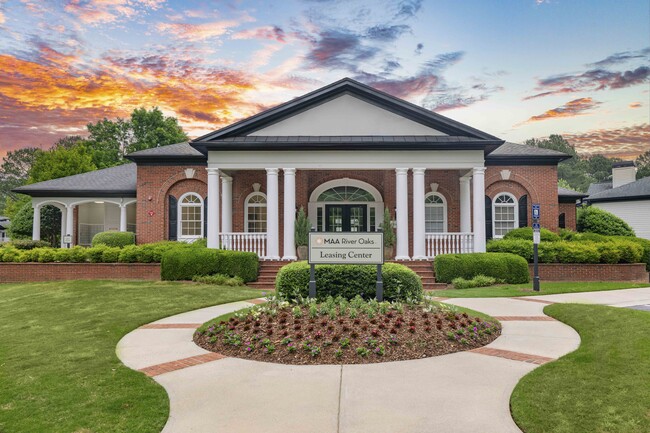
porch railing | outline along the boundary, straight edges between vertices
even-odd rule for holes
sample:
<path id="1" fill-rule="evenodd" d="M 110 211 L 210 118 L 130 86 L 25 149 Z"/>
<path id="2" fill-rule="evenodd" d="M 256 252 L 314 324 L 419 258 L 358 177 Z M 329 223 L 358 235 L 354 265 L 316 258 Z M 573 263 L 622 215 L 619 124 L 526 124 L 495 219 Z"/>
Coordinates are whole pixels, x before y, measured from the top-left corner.
<path id="1" fill-rule="evenodd" d="M 78 231 L 79 237 L 78 244 L 82 246 L 90 246 L 93 237 L 98 233 L 104 231 L 104 224 L 95 224 L 79 223 Z"/>
<path id="2" fill-rule="evenodd" d="M 220 235 L 220 239 L 221 247 L 227 250 L 251 252 L 255 253 L 260 257 L 266 257 L 266 243 L 267 237 L 266 233 L 256 233 L 240 232 L 222 233 Z"/>
<path id="3" fill-rule="evenodd" d="M 432 258 L 440 254 L 448 254 L 469 253 L 473 252 L 473 241 L 474 237 L 473 233 L 428 233 L 425 235 L 426 241 L 426 253 L 427 257 Z"/>

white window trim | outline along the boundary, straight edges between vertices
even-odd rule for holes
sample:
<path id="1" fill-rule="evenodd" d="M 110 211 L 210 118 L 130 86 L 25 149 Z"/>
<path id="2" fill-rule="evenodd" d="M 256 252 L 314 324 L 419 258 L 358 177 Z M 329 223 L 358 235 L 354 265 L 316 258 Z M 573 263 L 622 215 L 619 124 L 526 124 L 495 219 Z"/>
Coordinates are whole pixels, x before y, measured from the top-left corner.
<path id="1" fill-rule="evenodd" d="M 177 204 L 177 238 L 182 241 L 183 240 L 194 240 L 204 238 L 204 201 L 200 194 L 193 192 L 187 192 L 180 197 Z M 200 202 L 200 226 L 201 233 L 200 235 L 184 236 L 182 234 L 182 207 L 198 207 L 198 206 L 187 205 L 183 206 L 182 203 L 185 197 L 190 195 L 197 196 Z"/>
<path id="2" fill-rule="evenodd" d="M 447 201 L 445 197 L 441 194 L 437 192 L 430 192 L 425 195 L 425 209 L 428 207 L 443 207 L 443 232 L 448 232 L 448 210 Z M 442 205 L 438 204 L 426 203 L 427 198 L 432 196 L 436 196 L 442 199 Z M 434 233 L 438 232 L 426 232 L 426 214 L 425 217 L 425 234 Z"/>
<path id="3" fill-rule="evenodd" d="M 513 194 L 506 192 L 501 192 L 494 196 L 492 203 L 492 230 L 493 238 L 498 239 L 503 238 L 503 235 L 496 235 L 496 220 L 495 216 L 496 202 L 498 197 L 504 196 L 508 196 L 512 198 L 514 202 L 514 226 L 513 230 L 519 228 L 519 217 L 518 200 Z M 505 207 L 504 205 L 500 207 Z"/>
<path id="4" fill-rule="evenodd" d="M 259 191 L 254 191 L 247 196 L 244 202 L 244 232 L 248 233 L 249 231 L 248 222 L 249 224 L 248 216 L 249 202 L 251 198 L 258 195 L 263 197 L 266 201 L 266 206 L 264 206 L 267 210 L 267 225 L 268 223 L 268 199 L 266 194 Z M 265 233 L 263 232 L 256 232 L 259 233 Z M 268 224 L 267 229 L 268 231 Z M 261 207 L 263 206 L 258 206 Z"/>

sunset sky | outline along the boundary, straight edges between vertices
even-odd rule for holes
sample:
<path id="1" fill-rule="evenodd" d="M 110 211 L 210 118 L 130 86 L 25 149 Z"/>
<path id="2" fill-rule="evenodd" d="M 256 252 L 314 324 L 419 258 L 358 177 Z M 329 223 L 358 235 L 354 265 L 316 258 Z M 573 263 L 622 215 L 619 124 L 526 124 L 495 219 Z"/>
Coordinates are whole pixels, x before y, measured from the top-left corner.
<path id="1" fill-rule="evenodd" d="M 208 1 L 136 0 L 0 0 L 0 158 L 8 151 L 27 146 L 48 147 L 61 136 L 85 133 L 85 124 L 104 118 L 125 117 L 135 108 L 156 106 L 177 118 L 192 138 L 347 76 L 512 142 L 559 132 L 585 153 L 600 153 L 630 159 L 650 148 L 650 2 L 643 0 L 440 0 L 350 1 L 342 0 Z"/>

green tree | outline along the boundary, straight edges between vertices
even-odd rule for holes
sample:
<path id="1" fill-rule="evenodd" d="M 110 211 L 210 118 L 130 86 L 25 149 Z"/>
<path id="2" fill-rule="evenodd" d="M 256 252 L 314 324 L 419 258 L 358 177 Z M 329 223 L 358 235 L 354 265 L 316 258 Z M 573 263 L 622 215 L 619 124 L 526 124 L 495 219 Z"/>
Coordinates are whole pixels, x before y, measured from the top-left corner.
<path id="1" fill-rule="evenodd" d="M 18 199 L 17 194 L 11 192 L 11 190 L 26 183 L 28 180 L 30 170 L 37 153 L 39 149 L 32 147 L 9 151 L 5 157 L 4 157 L 0 166 L 0 215 L 5 214 L 5 209 L 10 202 Z"/>
<path id="2" fill-rule="evenodd" d="M 92 154 L 86 146 L 78 145 L 70 148 L 62 147 L 56 147 L 44 152 L 38 152 L 30 171 L 30 183 L 40 182 L 95 170 L 97 168 L 93 162 Z"/>
<path id="3" fill-rule="evenodd" d="M 637 168 L 637 176 L 636 174 L 637 179 L 641 179 L 641 178 L 650 176 L 650 150 L 648 150 L 637 157 L 635 161 Z"/>
<path id="4" fill-rule="evenodd" d="M 593 181 L 587 174 L 587 170 L 586 163 L 577 152 L 573 146 L 560 135 L 553 134 L 546 139 L 533 139 L 527 140 L 523 143 L 525 144 L 563 152 L 573 157 L 561 162 L 558 166 L 558 179 L 564 179 L 570 185 L 572 189 L 583 192 L 588 188 L 589 184 Z"/>

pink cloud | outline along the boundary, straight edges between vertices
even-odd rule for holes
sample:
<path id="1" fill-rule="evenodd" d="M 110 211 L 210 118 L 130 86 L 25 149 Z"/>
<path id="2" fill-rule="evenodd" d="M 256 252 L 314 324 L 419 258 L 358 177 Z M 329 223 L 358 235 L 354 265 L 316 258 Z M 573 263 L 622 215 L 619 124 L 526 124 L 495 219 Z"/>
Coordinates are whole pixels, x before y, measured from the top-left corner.
<path id="1" fill-rule="evenodd" d="M 277 26 L 265 26 L 251 29 L 243 30 L 233 34 L 232 39 L 253 39 L 274 40 L 280 42 L 286 42 L 286 37 L 285 33 L 283 29 Z"/>
<path id="2" fill-rule="evenodd" d="M 527 123 L 546 120 L 556 118 L 562 118 L 573 117 L 586 114 L 586 112 L 601 104 L 601 102 L 595 101 L 592 98 L 588 97 L 586 98 L 581 98 L 570 101 L 559 107 L 548 110 L 542 114 L 530 117 L 526 122 Z"/>
<path id="3" fill-rule="evenodd" d="M 242 22 L 250 21 L 252 18 L 245 18 L 241 21 L 231 20 L 220 21 L 200 24 L 176 23 L 159 23 L 156 27 L 159 32 L 167 34 L 177 39 L 193 42 L 201 41 L 218 37 L 226 34 L 229 30 L 242 24 Z"/>

